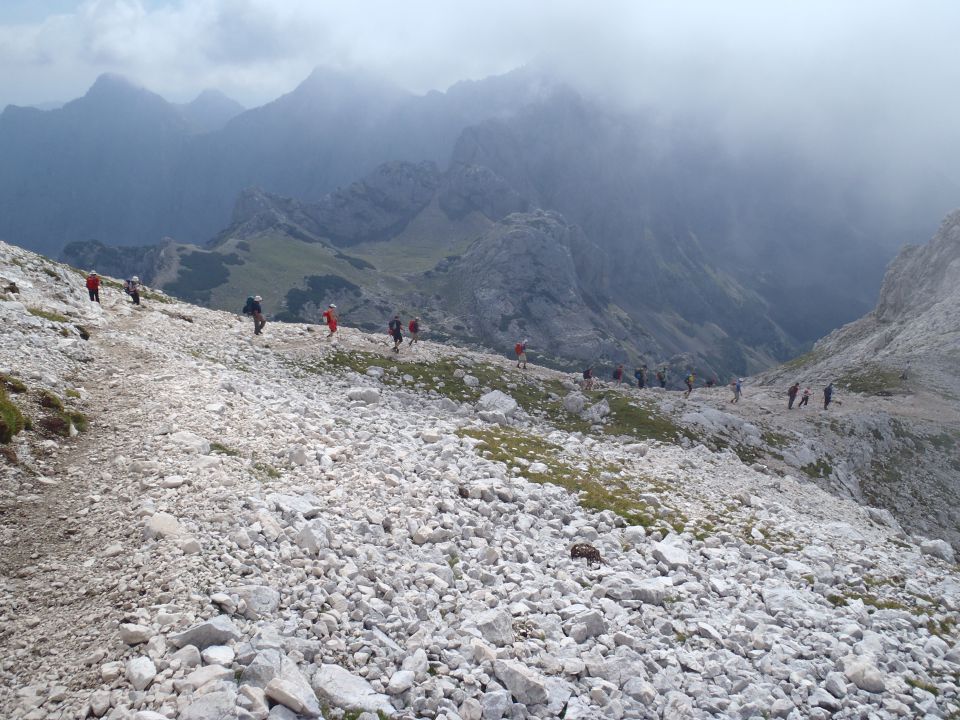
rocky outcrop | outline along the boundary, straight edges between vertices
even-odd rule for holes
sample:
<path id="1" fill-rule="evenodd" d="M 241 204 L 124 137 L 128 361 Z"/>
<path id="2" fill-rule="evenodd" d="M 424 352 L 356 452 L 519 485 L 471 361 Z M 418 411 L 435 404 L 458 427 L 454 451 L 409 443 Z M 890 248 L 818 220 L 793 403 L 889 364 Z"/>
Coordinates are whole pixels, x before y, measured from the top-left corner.
<path id="1" fill-rule="evenodd" d="M 608 312 L 606 299 L 596 297 L 581 281 L 575 257 L 597 251 L 592 248 L 580 229 L 566 222 L 559 213 L 545 211 L 509 215 L 493 227 L 447 270 L 459 291 L 459 304 L 473 335 L 492 347 L 510 348 L 520 339 L 527 338 L 540 353 L 590 363 L 627 354 L 618 341 L 627 337 L 628 331 L 616 322 L 616 315 Z M 650 341 L 647 350 L 655 344 Z"/>

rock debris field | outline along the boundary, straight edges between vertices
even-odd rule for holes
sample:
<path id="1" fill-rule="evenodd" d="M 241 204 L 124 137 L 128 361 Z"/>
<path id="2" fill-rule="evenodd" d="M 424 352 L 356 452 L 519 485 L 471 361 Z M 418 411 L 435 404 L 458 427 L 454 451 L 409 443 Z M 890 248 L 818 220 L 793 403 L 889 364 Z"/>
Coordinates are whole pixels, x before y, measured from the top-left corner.
<path id="1" fill-rule="evenodd" d="M 960 662 L 955 625 L 960 605 L 960 585 L 949 544 L 905 534 L 888 513 L 830 495 L 810 482 L 746 465 L 731 451 L 713 452 L 691 437 L 627 439 L 602 431 L 602 411 L 577 430 L 515 399 L 539 384 L 562 408 L 579 404 L 567 377 L 547 370 L 517 371 L 509 360 L 426 342 L 393 358 L 387 338 L 345 328 L 333 343 L 304 325 L 268 324 L 262 337 L 253 337 L 251 322 L 149 293 L 135 309 L 113 285 L 102 290 L 103 308 L 87 300 L 81 273 L 0 243 L 0 369 L 8 398 L 31 424 L 0 449 L 0 717 L 22 720 L 85 718 L 160 720 L 375 718 L 880 718 L 957 717 Z M 570 556 L 575 543 L 595 547 L 600 559 Z"/>

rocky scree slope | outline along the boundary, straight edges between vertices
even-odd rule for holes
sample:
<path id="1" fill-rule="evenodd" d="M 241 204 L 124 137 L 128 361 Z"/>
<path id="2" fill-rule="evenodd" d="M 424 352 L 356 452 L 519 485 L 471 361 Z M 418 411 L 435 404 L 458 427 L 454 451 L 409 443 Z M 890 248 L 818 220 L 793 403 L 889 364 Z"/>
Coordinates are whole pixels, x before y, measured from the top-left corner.
<path id="1" fill-rule="evenodd" d="M 135 309 L 113 285 L 104 288 L 103 307 L 87 301 L 80 272 L 1 243 L 0 358 L 8 402 L 32 419 L 47 411 L 42 393 L 65 400 L 69 420 L 58 435 L 37 422 L 13 436 L 0 467 L 0 710 L 9 718 L 249 719 L 339 717 L 454 718 L 943 717 L 959 712 L 955 621 L 960 607 L 960 586 L 949 545 L 905 535 L 888 515 L 827 494 L 810 481 L 753 469 L 730 450 L 713 452 L 662 414 L 660 392 L 642 400 L 607 391 L 585 398 L 561 374 L 539 369 L 523 375 L 496 357 L 425 342 L 398 360 L 384 353 L 384 338 L 346 328 L 332 345 L 304 325 L 271 323 L 257 339 L 246 321 L 151 294 Z M 573 544 L 590 544 L 602 561 L 570 557 Z"/>

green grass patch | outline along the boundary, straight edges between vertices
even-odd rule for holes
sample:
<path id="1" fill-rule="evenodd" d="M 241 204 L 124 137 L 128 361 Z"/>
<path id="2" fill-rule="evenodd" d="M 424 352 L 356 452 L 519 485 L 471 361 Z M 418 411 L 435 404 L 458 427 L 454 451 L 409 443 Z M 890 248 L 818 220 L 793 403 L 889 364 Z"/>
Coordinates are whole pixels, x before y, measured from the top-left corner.
<path id="1" fill-rule="evenodd" d="M 255 471 L 272 479 L 277 479 L 282 475 L 279 471 L 271 465 L 262 462 L 258 462 L 253 465 Z"/>
<path id="2" fill-rule="evenodd" d="M 685 516 L 678 511 L 668 510 L 659 516 L 638 498 L 641 493 L 616 476 L 622 468 L 613 464 L 608 466 L 591 463 L 574 464 L 561 457 L 562 449 L 557 445 L 530 433 L 515 429 L 514 428 L 472 428 L 459 431 L 460 437 L 469 437 L 480 441 L 476 448 L 479 454 L 491 461 L 504 463 L 512 473 L 515 469 L 531 482 L 555 484 L 578 496 L 581 507 L 599 511 L 610 510 L 624 518 L 630 524 L 670 531 L 682 532 L 686 522 Z M 530 470 L 531 463 L 540 463 L 547 468 L 539 473 Z"/>
<path id="3" fill-rule="evenodd" d="M 242 455 L 239 451 L 217 442 L 212 442 L 210 445 L 211 453 L 213 453 L 236 457 Z"/>
<path id="4" fill-rule="evenodd" d="M 603 432 L 610 435 L 634 437 L 640 439 L 651 439 L 675 444 L 681 436 L 693 440 L 698 439 L 692 432 L 675 424 L 671 419 L 657 410 L 655 405 L 627 395 L 623 393 L 609 390 L 595 392 L 587 392 L 588 396 L 592 399 L 606 398 L 611 411 L 603 426 Z"/>
<path id="5" fill-rule="evenodd" d="M 76 390 L 69 387 L 65 392 L 65 396 L 70 398 L 77 399 L 81 397 L 80 393 Z"/>
<path id="6" fill-rule="evenodd" d="M 28 308 L 28 312 L 32 315 L 45 319 L 52 322 L 63 323 L 70 322 L 70 318 L 58 313 L 37 308 Z"/>
<path id="7" fill-rule="evenodd" d="M 829 459 L 821 458 L 813 462 L 802 466 L 801 470 L 811 478 L 827 478 L 832 475 L 833 469 L 828 460 Z"/>
<path id="8" fill-rule="evenodd" d="M 0 386 L 0 443 L 8 443 L 12 440 L 13 436 L 20 432 L 28 426 L 28 422 L 19 409 L 9 398 L 5 389 Z"/>
<path id="9" fill-rule="evenodd" d="M 814 350 L 812 350 L 784 363 L 779 367 L 784 370 L 796 370 L 815 363 L 821 359 L 821 353 Z"/>
<path id="10" fill-rule="evenodd" d="M 60 412 L 64 411 L 64 406 L 62 400 L 51 392 L 43 390 L 39 394 L 38 401 L 41 407 L 54 410 Z"/>
<path id="11" fill-rule="evenodd" d="M 6 390 L 13 393 L 19 394 L 27 391 L 27 386 L 20 380 L 9 375 L 0 373 L 0 385 Z"/>
<path id="12" fill-rule="evenodd" d="M 940 693 L 939 688 L 935 685 L 923 681 L 917 678 L 910 677 L 906 677 L 905 682 L 910 686 L 927 692 L 937 697 Z"/>
<path id="13" fill-rule="evenodd" d="M 837 379 L 836 384 L 843 389 L 853 392 L 870 395 L 887 395 L 892 394 L 902 389 L 903 382 L 898 371 L 876 366 L 872 366 L 844 375 Z"/>

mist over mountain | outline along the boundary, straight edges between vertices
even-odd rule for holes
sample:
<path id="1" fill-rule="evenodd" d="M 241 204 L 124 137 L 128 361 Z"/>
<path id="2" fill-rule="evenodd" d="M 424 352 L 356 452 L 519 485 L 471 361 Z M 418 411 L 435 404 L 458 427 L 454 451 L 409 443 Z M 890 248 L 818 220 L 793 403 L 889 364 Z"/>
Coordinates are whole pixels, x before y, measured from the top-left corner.
<path id="1" fill-rule="evenodd" d="M 588 264 L 590 277 L 576 280 L 587 297 L 605 299 L 590 312 L 630 318 L 613 337 L 642 331 L 662 357 L 689 357 L 712 371 L 744 373 L 794 354 L 800 347 L 872 308 L 885 266 L 905 237 L 923 236 L 914 212 L 884 206 L 870 183 L 856 184 L 784 144 L 733 145 L 704 117 L 672 118 L 599 100 L 539 70 L 528 68 L 477 82 L 458 83 L 447 91 L 415 95 L 369 75 L 318 69 L 291 92 L 266 105 L 246 111 L 222 95 L 205 93 L 188 105 L 174 105 L 120 77 L 102 76 L 85 96 L 51 112 L 9 106 L 0 117 L 0 152 L 9 160 L 0 170 L 0 235 L 31 248 L 57 254 L 68 242 L 95 239 L 109 245 L 150 246 L 165 237 L 199 245 L 224 237 L 242 191 L 250 187 L 309 206 L 320 225 L 297 226 L 311 241 L 346 247 L 356 242 L 391 241 L 432 201 L 433 186 L 418 200 L 414 186 L 388 185 L 398 196 L 341 194 L 337 191 L 393 162 L 433 162 L 440 172 L 465 167 L 492 174 L 502 198 L 486 183 L 476 201 L 497 204 L 513 196 L 525 207 L 557 213 L 594 247 Z M 299 275 L 257 279 L 282 291 L 308 288 L 307 277 L 324 273 L 309 267 Z M 404 222 L 381 225 L 375 238 L 355 222 L 358 213 L 374 224 L 400 207 Z M 383 313 L 409 295 L 382 293 L 380 281 L 368 276 Z M 428 233 L 426 260 L 435 261 L 440 228 Z M 456 223 L 456 210 L 443 206 L 443 223 Z M 289 237 L 285 220 L 278 227 L 261 229 Z M 353 241 L 342 228 L 362 232 Z M 509 343 L 497 334 L 495 346 Z"/>

